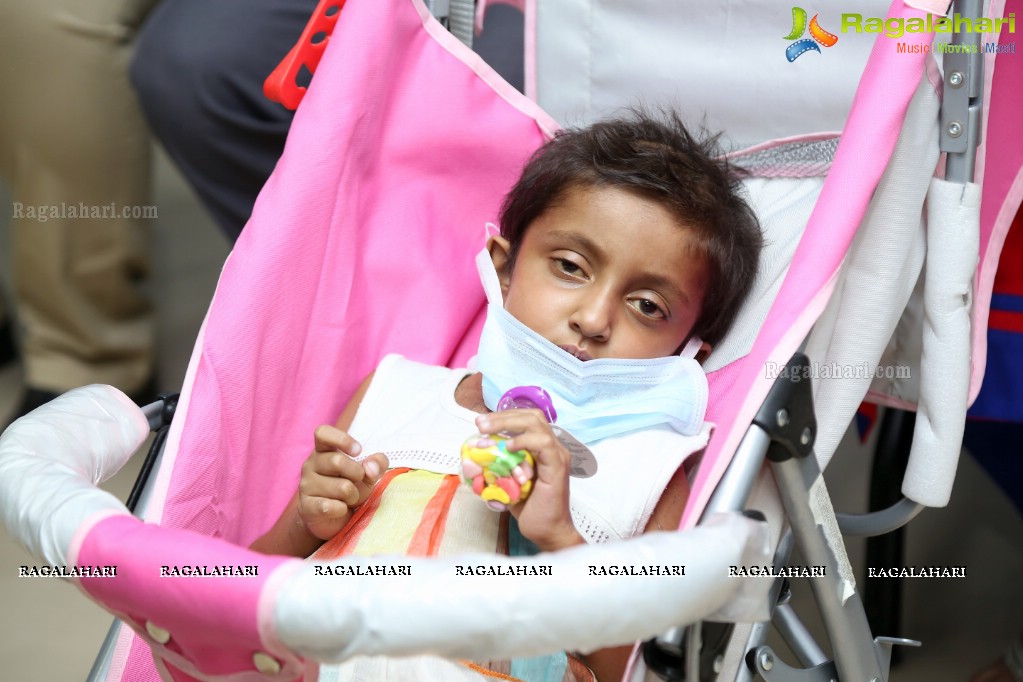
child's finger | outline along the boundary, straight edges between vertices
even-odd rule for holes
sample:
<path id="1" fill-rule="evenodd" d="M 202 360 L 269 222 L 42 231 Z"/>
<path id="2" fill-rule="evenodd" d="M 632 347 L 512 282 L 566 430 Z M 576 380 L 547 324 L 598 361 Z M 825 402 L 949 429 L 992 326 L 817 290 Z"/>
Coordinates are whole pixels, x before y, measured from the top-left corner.
<path id="1" fill-rule="evenodd" d="M 362 465 L 344 452 L 330 451 L 328 452 L 316 452 L 306 460 L 305 466 L 308 466 L 311 472 L 322 476 L 335 477 L 351 480 L 362 481 L 364 474 Z"/>
<path id="2" fill-rule="evenodd" d="M 325 497 L 313 497 L 301 497 L 299 504 L 299 509 L 301 517 L 309 522 L 323 521 L 344 518 L 348 513 L 349 507 L 342 501 Z"/>
<path id="3" fill-rule="evenodd" d="M 526 450 L 532 455 L 536 463 L 536 474 L 540 480 L 553 482 L 569 477 L 571 457 L 569 453 L 551 433 L 526 432 L 511 438 L 506 444 L 509 450 Z"/>
<path id="4" fill-rule="evenodd" d="M 511 409 L 482 415 L 476 419 L 476 424 L 482 434 L 490 434 L 503 432 L 516 433 L 521 433 L 528 430 L 539 429 L 550 431 L 550 426 L 543 413 L 537 409 Z"/>
<path id="5" fill-rule="evenodd" d="M 350 482 L 356 492 L 356 500 L 349 504 L 353 507 L 366 501 L 383 472 L 387 470 L 388 461 L 384 453 L 376 453 L 357 463 L 360 467 L 358 477 L 351 477 Z"/>
<path id="6" fill-rule="evenodd" d="M 371 485 L 375 483 L 380 477 L 389 467 L 389 461 L 385 454 L 377 452 L 371 455 L 361 462 L 364 472 L 364 482 Z"/>
<path id="7" fill-rule="evenodd" d="M 325 452 L 338 451 L 343 452 L 354 457 L 361 453 L 361 445 L 347 433 L 333 426 L 327 425 L 322 425 L 317 427 L 314 433 L 315 450 L 318 452 Z"/>
<path id="8" fill-rule="evenodd" d="M 350 498 L 351 482 L 341 477 L 320 475 L 310 469 L 303 471 L 299 484 L 299 494 L 300 500 L 323 498 L 343 501 L 349 504 L 355 503 Z M 340 485 L 344 482 L 348 485 Z"/>

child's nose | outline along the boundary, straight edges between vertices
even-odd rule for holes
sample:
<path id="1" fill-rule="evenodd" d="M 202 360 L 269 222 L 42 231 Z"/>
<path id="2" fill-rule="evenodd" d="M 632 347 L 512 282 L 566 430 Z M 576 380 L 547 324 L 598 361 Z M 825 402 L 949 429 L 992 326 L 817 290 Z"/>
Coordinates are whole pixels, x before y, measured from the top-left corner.
<path id="1" fill-rule="evenodd" d="M 574 313 L 570 316 L 569 321 L 570 328 L 585 338 L 589 338 L 603 342 L 608 340 L 610 333 L 611 322 L 613 315 L 614 303 L 608 295 L 601 293 L 594 292 L 594 294 L 581 299 Z"/>

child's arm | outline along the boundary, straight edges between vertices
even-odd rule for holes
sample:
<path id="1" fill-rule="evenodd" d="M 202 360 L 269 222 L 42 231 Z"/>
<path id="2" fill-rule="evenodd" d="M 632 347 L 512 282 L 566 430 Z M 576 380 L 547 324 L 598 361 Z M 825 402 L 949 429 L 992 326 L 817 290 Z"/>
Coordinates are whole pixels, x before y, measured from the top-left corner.
<path id="1" fill-rule="evenodd" d="M 511 507 L 510 511 L 517 520 L 522 535 L 535 544 L 542 551 L 554 551 L 585 542 L 574 526 L 569 509 L 569 476 L 571 456 L 555 436 L 544 414 L 539 409 L 507 409 L 481 416 L 475 421 L 482 434 L 516 433 L 506 444 L 508 450 L 528 450 L 536 462 L 536 472 L 533 487 L 526 501 Z"/>
<path id="2" fill-rule="evenodd" d="M 570 455 L 553 434 L 549 424 L 539 410 L 516 409 L 492 413 L 477 419 L 477 425 L 485 435 L 505 431 L 518 434 L 506 443 L 509 450 L 527 449 L 538 463 L 534 487 L 527 500 L 511 509 L 518 521 L 522 534 L 544 551 L 553 551 L 585 542 L 572 523 L 569 507 L 569 485 Z M 689 494 L 688 484 L 684 471 L 680 468 L 669 483 L 654 510 L 643 532 L 677 529 Z M 616 682 L 622 678 L 632 648 L 632 644 L 598 650 L 582 657 L 600 682 Z"/>
<path id="3" fill-rule="evenodd" d="M 268 532 L 253 542 L 250 548 L 258 552 L 303 557 L 308 556 L 343 527 L 350 517 L 351 511 L 366 499 L 377 479 L 388 467 L 387 458 L 381 453 L 376 453 L 362 462 L 351 459 L 361 453 L 361 445 L 347 433 L 373 376 L 371 373 L 361 384 L 338 418 L 335 426 L 321 425 L 314 433 L 315 449 L 303 464 L 299 487 L 279 518 Z"/>

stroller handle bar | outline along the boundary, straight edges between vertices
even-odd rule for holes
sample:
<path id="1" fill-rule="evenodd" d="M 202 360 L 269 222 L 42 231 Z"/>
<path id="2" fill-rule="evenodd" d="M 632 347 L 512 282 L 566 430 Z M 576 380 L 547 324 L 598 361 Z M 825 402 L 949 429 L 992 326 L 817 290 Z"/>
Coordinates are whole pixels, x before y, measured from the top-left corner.
<path id="1" fill-rule="evenodd" d="M 745 602 L 749 621 L 765 618 L 763 590 L 770 581 L 730 577 L 729 566 L 768 564 L 772 554 L 765 524 L 738 514 L 720 514 L 689 530 L 652 533 L 625 541 L 590 545 L 528 557 L 469 555 L 431 559 L 406 557 L 351 558 L 324 564 L 261 555 L 216 538 L 141 522 L 111 495 L 94 487 L 114 474 L 145 439 L 149 424 L 146 414 L 119 391 L 103 385 L 73 390 L 12 425 L 0 438 L 0 511 L 9 530 L 34 556 L 53 566 L 117 566 L 116 575 L 102 578 L 70 576 L 89 596 L 133 628 L 163 660 L 199 675 L 222 662 L 203 658 L 231 656 L 231 651 L 268 651 L 291 671 L 302 665 L 301 658 L 337 662 L 358 655 L 407 655 L 426 653 L 465 658 L 530 656 L 560 650 L 589 650 L 649 637 L 675 624 L 710 618 L 726 605 L 730 616 Z M 187 578 L 167 581 L 160 569 L 183 564 L 218 566 L 258 566 L 258 576 L 215 580 Z M 684 566 L 684 573 L 644 579 L 623 578 L 614 571 L 594 571 L 593 567 L 667 563 Z M 375 567 L 400 566 L 406 570 L 360 576 L 357 567 L 372 563 Z M 459 573 L 459 567 L 487 566 L 487 575 Z M 183 602 L 208 604 L 201 615 L 182 608 Z M 321 577 L 331 569 L 345 567 L 343 579 Z M 410 612 L 407 596 L 411 589 L 422 597 Z"/>

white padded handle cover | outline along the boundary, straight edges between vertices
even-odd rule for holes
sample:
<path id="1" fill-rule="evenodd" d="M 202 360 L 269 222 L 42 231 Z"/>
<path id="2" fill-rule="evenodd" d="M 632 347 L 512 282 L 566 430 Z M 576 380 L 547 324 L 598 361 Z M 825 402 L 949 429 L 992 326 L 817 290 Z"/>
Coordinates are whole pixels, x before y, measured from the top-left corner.
<path id="1" fill-rule="evenodd" d="M 647 638 L 676 625 L 701 620 L 743 593 L 771 581 L 729 577 L 729 565 L 764 565 L 771 557 L 765 524 L 737 515 L 719 515 L 701 527 L 682 532 L 655 532 L 626 541 L 581 546 L 557 552 L 517 558 L 481 554 L 429 559 L 401 557 L 347 558 L 343 565 L 400 565 L 410 567 L 410 576 L 357 576 L 331 577 L 315 574 L 316 565 L 311 563 L 286 581 L 276 602 L 275 621 L 279 640 L 296 652 L 315 660 L 334 663 L 358 655 L 410 655 L 428 653 L 450 658 L 476 658 L 534 656 L 567 649 L 586 651 Z M 685 576 L 590 575 L 589 566 L 685 564 Z M 459 576 L 455 566 L 551 566 L 551 576 Z"/>
<path id="2" fill-rule="evenodd" d="M 925 506 L 944 507 L 949 501 L 962 443 L 968 399 L 970 372 L 970 312 L 972 301 L 972 284 L 977 265 L 979 244 L 978 229 L 981 191 L 977 184 L 966 185 L 933 179 L 927 202 L 927 255 L 924 286 L 924 319 L 920 385 L 921 392 L 911 452 L 902 490 L 907 497 Z"/>
<path id="3" fill-rule="evenodd" d="M 142 411 L 123 393 L 110 386 L 92 385 L 71 391 L 15 421 L 0 437 L 0 514 L 9 533 L 23 544 L 33 556 L 53 565 L 67 566 L 69 548 L 79 526 L 92 515 L 101 512 L 130 513 L 114 495 L 94 487 L 116 474 L 149 434 L 149 425 Z"/>

